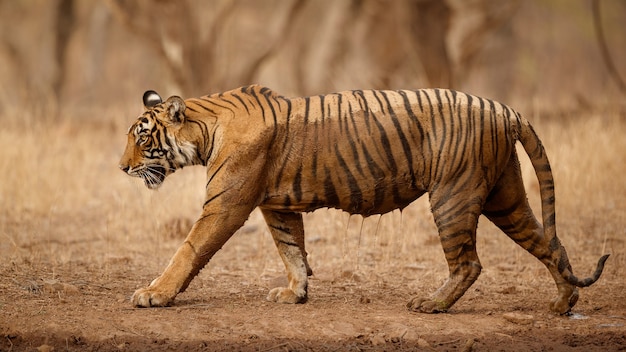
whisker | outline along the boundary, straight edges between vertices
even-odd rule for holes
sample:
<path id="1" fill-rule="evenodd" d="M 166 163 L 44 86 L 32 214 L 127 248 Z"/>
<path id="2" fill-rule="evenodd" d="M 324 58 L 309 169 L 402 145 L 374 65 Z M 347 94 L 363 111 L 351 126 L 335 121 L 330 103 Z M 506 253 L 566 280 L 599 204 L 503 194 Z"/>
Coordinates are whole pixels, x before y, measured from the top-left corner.
<path id="1" fill-rule="evenodd" d="M 147 169 L 145 173 L 146 177 L 147 177 L 148 181 L 151 185 L 154 185 L 158 183 L 158 178 L 151 169 Z"/>
<path id="2" fill-rule="evenodd" d="M 144 164 L 128 172 L 129 175 L 143 179 L 146 184 L 150 188 L 157 188 L 163 181 L 166 178 L 168 169 L 160 165 L 156 164 Z"/>
<path id="3" fill-rule="evenodd" d="M 165 171 L 162 172 L 158 170 L 150 168 L 149 166 L 148 169 L 151 173 L 162 176 L 164 176 L 165 178 L 166 174 L 165 176 Z"/>

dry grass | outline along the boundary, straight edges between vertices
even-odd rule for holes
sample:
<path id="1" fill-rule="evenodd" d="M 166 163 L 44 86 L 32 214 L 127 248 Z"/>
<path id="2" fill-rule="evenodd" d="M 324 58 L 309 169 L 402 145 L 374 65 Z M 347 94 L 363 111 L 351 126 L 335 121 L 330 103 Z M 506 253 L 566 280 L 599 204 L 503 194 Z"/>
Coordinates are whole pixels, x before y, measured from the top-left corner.
<path id="1" fill-rule="evenodd" d="M 171 224 L 172 219 L 193 219 L 199 214 L 205 171 L 200 167 L 185 169 L 170 177 L 160 190 L 153 192 L 145 188 L 140 180 L 131 179 L 116 168 L 124 146 L 126 122 L 100 123 L 67 118 L 53 123 L 41 123 L 9 121 L 0 131 L 0 171 L 4 176 L 0 185 L 0 235 L 0 254 L 6 263 L 37 263 L 47 266 L 51 278 L 58 267 L 71 268 L 73 263 L 87 261 L 102 269 L 104 276 L 111 261 L 125 260 L 137 267 L 137 276 L 147 280 L 161 270 L 181 239 L 181 224 Z M 546 145 L 553 166 L 557 189 L 557 217 L 559 234 L 579 275 L 588 275 L 601 253 L 612 253 L 602 284 L 624 278 L 626 187 L 623 176 L 626 171 L 626 122 L 618 113 L 594 114 L 586 116 L 535 120 L 535 127 Z M 364 276 L 371 280 L 388 274 L 405 275 L 411 287 L 430 285 L 433 289 L 446 277 L 447 270 L 432 221 L 426 196 L 403 211 L 365 219 L 332 210 L 320 210 L 305 217 L 310 260 L 317 274 L 323 277 Z M 254 212 L 247 224 L 218 254 L 201 275 L 206 278 L 217 272 L 236 272 L 252 282 L 282 275 L 284 270 L 260 215 Z M 485 269 L 482 279 L 485 283 L 497 279 L 491 274 L 498 270 L 514 270 L 516 281 L 549 280 L 545 269 L 482 218 L 480 225 L 479 250 Z M 527 161 L 522 161 L 531 203 L 538 209 L 537 182 Z M 111 112 L 102 117 L 102 121 L 114 121 L 127 113 Z M 239 261 L 226 260 L 234 255 Z"/>

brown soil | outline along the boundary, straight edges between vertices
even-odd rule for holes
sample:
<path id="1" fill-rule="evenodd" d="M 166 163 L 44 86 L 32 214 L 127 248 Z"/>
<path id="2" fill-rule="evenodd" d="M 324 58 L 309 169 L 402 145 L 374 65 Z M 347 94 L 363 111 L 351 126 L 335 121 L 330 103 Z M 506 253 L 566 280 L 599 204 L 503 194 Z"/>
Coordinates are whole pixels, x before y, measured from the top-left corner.
<path id="1" fill-rule="evenodd" d="M 254 216 L 251 223 L 233 238 L 183 294 L 179 295 L 174 306 L 166 308 L 138 309 L 130 306 L 129 297 L 136 288 L 149 282 L 174 250 L 178 239 L 166 239 L 159 249 L 138 250 L 133 254 L 114 256 L 111 250 L 113 244 L 105 239 L 47 240 L 19 245 L 0 266 L 0 350 L 76 351 L 81 350 L 106 351 L 165 350 L 212 351 L 339 351 L 405 350 L 470 351 L 570 351 L 606 351 L 626 349 L 626 311 L 624 301 L 625 284 L 609 259 L 605 275 L 596 285 L 581 291 L 581 298 L 572 316 L 556 316 L 548 311 L 547 306 L 555 291 L 546 271 L 525 254 L 521 263 L 485 268 L 484 275 L 447 314 L 428 315 L 409 312 L 403 307 L 412 295 L 430 293 L 445 277 L 445 263 L 437 262 L 392 268 L 381 265 L 375 270 L 367 269 L 367 259 L 361 259 L 360 270 L 330 268 L 322 263 L 310 283 L 310 300 L 304 305 L 284 305 L 266 302 L 264 298 L 269 288 L 283 284 L 280 263 L 265 263 L 268 259 L 253 254 L 258 246 L 251 238 L 262 237 Z M 316 266 L 315 251 L 325 247 L 324 241 L 309 243 L 314 271 Z M 64 263 L 45 254 L 56 253 L 69 258 Z M 437 244 L 424 242 L 424 250 L 438 251 Z M 536 275 L 536 279 L 519 280 L 520 274 L 526 278 Z M 18 225 L 5 220 L 5 228 Z M 277 253 L 270 251 L 268 256 L 278 257 Z M 254 268 L 265 264 L 262 272 Z"/>

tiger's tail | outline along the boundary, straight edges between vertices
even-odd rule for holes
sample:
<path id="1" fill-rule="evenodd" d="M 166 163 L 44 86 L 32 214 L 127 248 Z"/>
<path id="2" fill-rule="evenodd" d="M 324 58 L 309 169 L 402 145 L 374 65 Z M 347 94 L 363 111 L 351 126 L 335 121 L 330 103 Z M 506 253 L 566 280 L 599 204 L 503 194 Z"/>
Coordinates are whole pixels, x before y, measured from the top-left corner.
<path id="1" fill-rule="evenodd" d="M 519 139 L 530 159 L 539 182 L 540 192 L 542 207 L 542 216 L 544 235 L 549 242 L 549 247 L 558 264 L 558 269 L 562 277 L 571 284 L 578 287 L 586 287 L 591 285 L 597 281 L 602 273 L 605 263 L 610 254 L 603 255 L 599 260 L 595 271 L 591 277 L 580 279 L 573 274 L 566 252 L 556 234 L 555 211 L 555 194 L 553 177 L 549 161 L 544 148 L 539 138 L 528 121 L 518 116 L 520 124 Z"/>

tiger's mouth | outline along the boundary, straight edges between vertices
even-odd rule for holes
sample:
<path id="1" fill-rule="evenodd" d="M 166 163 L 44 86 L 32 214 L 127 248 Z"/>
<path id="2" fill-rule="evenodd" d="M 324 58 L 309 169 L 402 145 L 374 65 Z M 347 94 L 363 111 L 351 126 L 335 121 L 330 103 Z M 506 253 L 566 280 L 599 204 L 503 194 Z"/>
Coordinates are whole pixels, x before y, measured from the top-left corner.
<path id="1" fill-rule="evenodd" d="M 157 165 L 149 165 L 142 169 L 143 170 L 138 170 L 138 176 L 142 178 L 147 188 L 152 189 L 157 189 L 163 182 L 166 176 L 166 170 L 164 167 Z"/>

